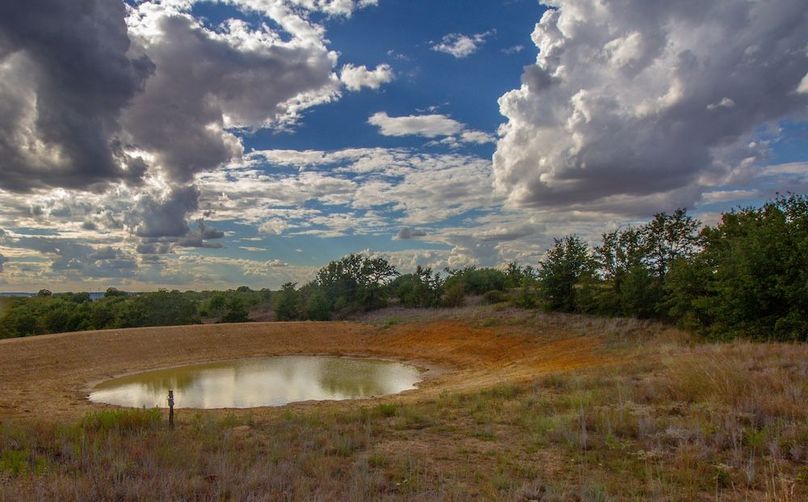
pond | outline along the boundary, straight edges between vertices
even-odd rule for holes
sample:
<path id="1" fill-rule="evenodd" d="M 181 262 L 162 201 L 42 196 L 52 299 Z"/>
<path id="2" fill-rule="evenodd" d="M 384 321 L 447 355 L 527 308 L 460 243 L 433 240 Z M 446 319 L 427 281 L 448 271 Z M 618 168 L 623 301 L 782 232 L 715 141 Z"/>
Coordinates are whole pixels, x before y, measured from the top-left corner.
<path id="1" fill-rule="evenodd" d="M 394 394 L 414 388 L 422 378 L 420 369 L 397 362 L 380 360 L 323 356 L 278 356 L 276 357 L 253 358 L 151 371 L 110 380 L 97 385 L 89 395 L 90 401 L 129 407 L 167 407 L 168 390 L 174 390 L 176 408 L 248 408 L 266 406 L 278 406 L 294 402 L 313 400 L 342 400 Z"/>

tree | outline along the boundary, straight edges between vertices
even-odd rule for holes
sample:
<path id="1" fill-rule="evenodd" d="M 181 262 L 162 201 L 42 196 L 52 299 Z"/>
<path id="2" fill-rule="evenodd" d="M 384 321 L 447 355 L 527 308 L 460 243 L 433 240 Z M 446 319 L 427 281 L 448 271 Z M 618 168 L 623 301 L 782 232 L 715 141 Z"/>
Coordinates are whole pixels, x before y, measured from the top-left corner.
<path id="1" fill-rule="evenodd" d="M 576 286 L 581 279 L 594 273 L 597 264 L 592 257 L 588 246 L 576 234 L 559 239 L 554 239 L 554 245 L 540 262 L 538 276 L 542 292 L 550 309 L 571 312 L 575 310 L 576 304 Z"/>
<path id="2" fill-rule="evenodd" d="M 310 320 L 319 321 L 323 321 L 330 320 L 331 316 L 331 305 L 325 292 L 320 288 L 314 287 L 310 284 L 302 288 L 301 295 L 305 299 L 304 304 L 305 318 Z"/>
<path id="3" fill-rule="evenodd" d="M 665 213 L 657 213 L 651 221 L 642 228 L 644 253 L 647 263 L 659 279 L 663 279 L 672 263 L 679 258 L 689 259 L 701 248 L 701 238 L 699 232 L 702 223 L 688 215 L 685 209 L 679 208 L 669 215 Z"/>
<path id="4" fill-rule="evenodd" d="M 437 272 L 433 274 L 431 268 L 424 268 L 418 265 L 414 273 L 402 275 L 396 278 L 391 285 L 391 289 L 405 307 L 435 307 L 439 305 L 443 292 L 443 281 Z"/>
<path id="5" fill-rule="evenodd" d="M 283 284 L 281 289 L 277 294 L 273 295 L 273 300 L 275 304 L 274 308 L 277 320 L 282 321 L 292 320 L 298 318 L 299 313 L 298 309 L 299 297 L 298 293 L 295 288 L 295 283 L 288 282 Z"/>
<path id="6" fill-rule="evenodd" d="M 506 287 L 507 277 L 504 271 L 491 268 L 478 268 L 475 266 L 469 266 L 462 269 L 445 269 L 448 276 L 445 282 L 446 289 L 454 288 L 456 283 L 461 283 L 464 294 L 480 295 L 492 290 L 503 291 Z"/>
<path id="7" fill-rule="evenodd" d="M 529 265 L 522 267 L 516 261 L 508 263 L 506 267 L 505 274 L 506 279 L 505 284 L 505 288 L 514 288 L 521 287 L 527 283 L 536 281 L 536 270 L 531 266 Z"/>
<path id="8" fill-rule="evenodd" d="M 232 296 L 227 299 L 225 308 L 226 310 L 220 321 L 226 323 L 243 322 L 249 321 L 249 312 L 245 302 L 240 296 Z"/>
<path id="9" fill-rule="evenodd" d="M 721 337 L 744 335 L 759 339 L 808 340 L 808 198 L 801 195 L 780 196 L 757 209 L 748 208 L 723 214 L 721 221 L 715 228 L 707 228 L 704 233 L 706 241 L 703 256 L 710 273 L 706 295 L 695 300 L 710 323 L 705 329 L 706 333 Z"/>
<path id="10" fill-rule="evenodd" d="M 333 261 L 319 270 L 313 283 L 322 289 L 331 303 L 331 309 L 347 313 L 358 310 L 370 310 L 383 307 L 386 303 L 389 292 L 387 286 L 392 279 L 399 274 L 383 257 L 374 258 L 358 254 L 351 254 L 337 261 Z"/>
<path id="11" fill-rule="evenodd" d="M 177 290 L 169 291 L 162 289 L 156 292 L 142 294 L 136 297 L 133 302 L 143 316 L 140 320 L 140 326 L 157 326 L 191 324 L 195 324 L 200 322 L 196 303 L 191 300 L 188 296 Z"/>

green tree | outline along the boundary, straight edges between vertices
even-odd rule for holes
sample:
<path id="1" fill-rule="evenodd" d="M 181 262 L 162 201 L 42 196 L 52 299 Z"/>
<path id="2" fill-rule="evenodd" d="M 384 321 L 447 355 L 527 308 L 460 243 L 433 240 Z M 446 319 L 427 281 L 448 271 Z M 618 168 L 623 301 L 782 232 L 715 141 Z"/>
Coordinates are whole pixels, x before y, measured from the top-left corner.
<path id="1" fill-rule="evenodd" d="M 299 295 L 296 289 L 296 283 L 287 282 L 283 284 L 281 290 L 273 296 L 275 314 L 277 320 L 282 321 L 297 319 L 299 315 Z"/>
<path id="2" fill-rule="evenodd" d="M 493 290 L 504 291 L 507 283 L 507 276 L 503 271 L 492 268 L 478 268 L 475 266 L 469 266 L 462 269 L 445 269 L 448 276 L 445 282 L 446 289 L 454 288 L 456 283 L 461 283 L 465 294 L 480 295 Z"/>
<path id="3" fill-rule="evenodd" d="M 326 293 L 321 289 L 311 284 L 303 287 L 300 295 L 305 299 L 304 304 L 305 318 L 310 320 L 321 321 L 331 320 L 331 304 Z"/>
<path id="4" fill-rule="evenodd" d="M 245 300 L 239 296 L 233 295 L 228 298 L 225 305 L 225 312 L 221 319 L 221 322 L 226 323 L 245 322 L 249 321 L 249 312 Z"/>
<path id="5" fill-rule="evenodd" d="M 542 293 L 549 309 L 569 312 L 574 311 L 576 306 L 576 286 L 581 279 L 593 275 L 596 267 L 596 263 L 592 256 L 588 246 L 576 234 L 559 239 L 554 239 L 554 246 L 549 249 L 544 259 L 540 261 L 538 275 Z"/>
<path id="6" fill-rule="evenodd" d="M 399 273 L 383 257 L 370 257 L 359 254 L 351 254 L 337 261 L 333 261 L 319 270 L 313 283 L 324 291 L 331 302 L 331 309 L 344 314 L 360 310 L 371 310 L 385 306 L 389 292 L 388 284 Z"/>
<path id="7" fill-rule="evenodd" d="M 699 251 L 702 241 L 699 231 L 702 223 L 686 214 L 686 209 L 676 209 L 672 214 L 662 213 L 657 213 L 650 222 L 642 228 L 643 236 L 644 258 L 658 279 L 663 280 L 672 263 L 679 258 L 689 259 Z"/>
<path id="8" fill-rule="evenodd" d="M 707 294 L 695 301 L 703 309 L 711 324 L 705 327 L 707 332 L 715 336 L 730 336 L 744 335 L 759 339 L 808 340 L 808 199 L 801 195 L 781 196 L 757 209 L 748 208 L 723 214 L 720 224 L 704 231 L 706 240 L 704 258 L 711 270 Z"/>

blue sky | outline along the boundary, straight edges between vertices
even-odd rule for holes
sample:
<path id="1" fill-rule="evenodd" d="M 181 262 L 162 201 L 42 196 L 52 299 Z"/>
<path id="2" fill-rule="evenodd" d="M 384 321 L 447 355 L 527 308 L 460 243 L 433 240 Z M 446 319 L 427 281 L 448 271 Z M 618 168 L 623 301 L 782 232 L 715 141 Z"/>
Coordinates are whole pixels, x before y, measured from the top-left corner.
<path id="1" fill-rule="evenodd" d="M 72 290 L 181 288 L 276 287 L 287 281 L 305 283 L 320 266 L 353 251 L 383 255 L 404 271 L 416 267 L 498 266 L 511 261 L 535 264 L 557 236 L 575 233 L 594 243 L 604 231 L 643 220 L 658 212 L 685 207 L 711 225 L 722 210 L 761 202 L 781 191 L 806 192 L 808 183 L 808 16 L 798 0 L 773 0 L 767 5 L 745 0 L 721 0 L 696 6 L 683 0 L 662 3 L 510 0 L 235 0 L 89 1 L 85 10 L 75 10 L 58 0 L 44 12 L 23 4 L 4 7 L 0 31 L 13 47 L 0 59 L 0 151 L 0 290 Z"/>

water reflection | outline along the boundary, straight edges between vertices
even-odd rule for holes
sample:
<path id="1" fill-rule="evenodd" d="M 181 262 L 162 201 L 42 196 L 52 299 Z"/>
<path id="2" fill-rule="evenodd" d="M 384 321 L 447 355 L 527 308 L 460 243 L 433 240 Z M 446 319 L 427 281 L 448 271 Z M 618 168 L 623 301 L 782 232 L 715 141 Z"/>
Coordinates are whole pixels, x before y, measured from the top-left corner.
<path id="1" fill-rule="evenodd" d="M 174 389 L 177 408 L 245 408 L 263 406 L 277 406 L 293 402 L 309 400 L 339 400 L 391 394 L 414 388 L 421 377 L 417 368 L 399 363 L 379 360 L 353 359 L 319 356 L 284 356 L 255 359 L 248 359 L 154 371 L 120 378 L 100 384 L 90 395 L 90 401 L 132 407 L 165 407 L 168 390 Z"/>

